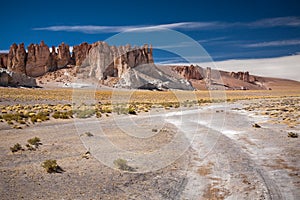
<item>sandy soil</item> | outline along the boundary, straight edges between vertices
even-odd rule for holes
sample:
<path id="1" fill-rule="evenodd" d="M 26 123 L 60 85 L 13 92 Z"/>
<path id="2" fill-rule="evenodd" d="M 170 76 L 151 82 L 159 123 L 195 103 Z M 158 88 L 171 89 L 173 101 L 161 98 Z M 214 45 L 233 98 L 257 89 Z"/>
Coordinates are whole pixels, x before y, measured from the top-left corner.
<path id="1" fill-rule="evenodd" d="M 274 124 L 269 115 L 262 115 L 261 110 L 255 109 L 261 100 L 252 100 L 226 104 L 213 104 L 197 108 L 195 107 L 183 110 L 177 109 L 172 109 L 168 111 L 156 110 L 135 116 L 120 115 L 99 120 L 94 118 L 59 121 L 51 121 L 18 130 L 12 129 L 6 125 L 1 124 L 0 141 L 0 193 L 1 199 L 290 199 L 299 199 L 300 195 L 299 190 L 300 185 L 299 170 L 300 143 L 298 138 L 291 138 L 286 135 L 291 131 L 299 133 L 299 125 Z M 36 151 L 27 150 L 14 153 L 10 152 L 10 147 L 19 142 L 24 148 L 29 138 L 39 137 L 42 143 Z M 41 165 L 46 159 L 55 159 L 65 172 L 48 174 Z M 127 160 L 129 165 L 134 169 L 134 173 L 125 172 L 115 169 L 113 161 L 119 157 Z M 253 122 L 259 124 L 261 128 L 252 127 Z M 295 108 L 299 103 L 299 99 L 295 98 Z M 85 132 L 90 132 L 94 136 L 88 137 Z M 253 110 L 245 109 L 252 105 Z M 88 150 L 92 155 L 85 154 Z M 294 119 L 299 115 L 293 114 Z"/>

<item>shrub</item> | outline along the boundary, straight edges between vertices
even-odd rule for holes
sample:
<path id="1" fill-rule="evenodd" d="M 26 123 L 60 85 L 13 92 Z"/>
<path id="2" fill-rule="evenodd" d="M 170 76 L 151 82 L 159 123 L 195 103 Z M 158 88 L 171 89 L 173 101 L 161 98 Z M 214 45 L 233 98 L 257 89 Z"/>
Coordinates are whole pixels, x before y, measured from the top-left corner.
<path id="1" fill-rule="evenodd" d="M 128 165 L 126 160 L 119 158 L 115 160 L 113 161 L 115 162 L 113 162 L 116 167 L 121 170 L 126 171 L 135 171 L 133 167 L 132 169 L 132 167 Z"/>
<path id="2" fill-rule="evenodd" d="M 22 127 L 17 125 L 14 125 L 13 128 L 16 129 L 22 129 Z"/>
<path id="3" fill-rule="evenodd" d="M 293 132 L 289 132 L 288 135 L 288 137 L 294 138 L 298 138 L 298 134 Z"/>
<path id="4" fill-rule="evenodd" d="M 101 112 L 96 112 L 96 116 L 97 118 L 101 118 L 102 116 Z"/>
<path id="5" fill-rule="evenodd" d="M 34 146 L 37 147 L 41 144 L 41 142 L 40 138 L 36 137 L 32 138 L 27 140 L 27 141 L 29 144 Z"/>
<path id="6" fill-rule="evenodd" d="M 39 120 L 43 121 L 49 120 L 49 113 L 47 112 L 40 112 L 36 115 L 37 119 L 41 119 Z"/>
<path id="7" fill-rule="evenodd" d="M 27 149 L 31 151 L 35 151 L 37 149 L 35 147 L 29 144 L 26 144 Z"/>
<path id="8" fill-rule="evenodd" d="M 53 113 L 52 117 L 56 119 L 68 119 L 73 117 L 73 113 L 72 111 L 64 112 L 57 111 Z"/>
<path id="9" fill-rule="evenodd" d="M 129 107 L 128 112 L 130 114 L 136 115 L 136 111 L 135 111 L 134 107 Z"/>
<path id="10" fill-rule="evenodd" d="M 56 160 L 47 160 L 42 163 L 42 167 L 45 168 L 48 173 L 59 173 L 63 172 L 63 171 L 59 165 L 58 165 Z"/>
<path id="11" fill-rule="evenodd" d="M 85 132 L 85 135 L 89 137 L 92 137 L 93 135 L 93 134 L 89 132 Z"/>
<path id="12" fill-rule="evenodd" d="M 13 125 L 14 123 L 11 121 L 7 121 L 8 126 L 9 125 Z"/>
<path id="13" fill-rule="evenodd" d="M 262 127 L 258 124 L 255 123 L 251 125 L 255 128 L 260 128 Z"/>
<path id="14" fill-rule="evenodd" d="M 96 112 L 96 110 L 94 109 L 87 109 L 85 110 L 76 110 L 76 117 L 79 118 L 88 118 L 93 116 Z"/>
<path id="15" fill-rule="evenodd" d="M 13 153 L 16 152 L 17 152 L 24 149 L 22 147 L 19 143 L 17 143 L 12 147 L 10 147 L 10 149 Z"/>

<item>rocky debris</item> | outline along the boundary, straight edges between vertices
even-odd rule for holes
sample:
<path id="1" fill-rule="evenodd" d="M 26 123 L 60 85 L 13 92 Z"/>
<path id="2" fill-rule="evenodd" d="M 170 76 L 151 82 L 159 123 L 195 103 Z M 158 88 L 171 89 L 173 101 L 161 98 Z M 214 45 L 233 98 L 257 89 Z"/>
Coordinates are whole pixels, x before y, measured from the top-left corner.
<path id="1" fill-rule="evenodd" d="M 11 45 L 8 55 L 7 64 L 7 69 L 10 71 L 18 73 L 25 73 L 25 65 L 26 57 L 27 55 L 24 47 L 24 43 L 22 43 L 18 45 L 14 43 L 15 44 Z"/>
<path id="2" fill-rule="evenodd" d="M 9 71 L 6 69 L 0 68 L 0 85 L 3 86 L 14 86 L 14 87 L 18 86 L 33 87 L 37 87 L 36 81 L 34 78 L 26 76 L 25 74 L 22 74 L 14 72 Z"/>
<path id="3" fill-rule="evenodd" d="M 186 79 L 188 80 L 193 79 L 198 80 L 202 80 L 203 78 L 203 70 L 201 70 L 201 68 L 197 66 L 192 65 L 190 66 L 174 66 L 173 69 L 176 72 Z"/>

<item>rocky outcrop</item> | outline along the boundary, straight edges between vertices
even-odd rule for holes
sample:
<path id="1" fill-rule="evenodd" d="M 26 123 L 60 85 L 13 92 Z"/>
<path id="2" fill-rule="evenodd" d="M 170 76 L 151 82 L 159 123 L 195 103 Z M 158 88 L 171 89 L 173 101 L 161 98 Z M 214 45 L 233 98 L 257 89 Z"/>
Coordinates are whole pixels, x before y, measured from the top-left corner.
<path id="1" fill-rule="evenodd" d="M 91 45 L 85 42 L 86 43 L 83 43 L 79 45 L 73 47 L 72 57 L 74 61 L 75 59 L 75 64 L 76 66 L 80 66 L 84 64 L 83 62 L 86 58 L 88 55 L 89 51 L 91 47 Z"/>
<path id="2" fill-rule="evenodd" d="M 1 53 L 0 56 L 0 68 L 5 68 L 6 70 L 7 67 L 8 53 Z"/>
<path id="3" fill-rule="evenodd" d="M 206 76 L 205 80 L 208 87 L 211 85 L 212 81 L 212 71 L 210 67 L 207 67 L 206 70 Z"/>
<path id="4" fill-rule="evenodd" d="M 12 86 L 16 87 L 18 86 L 33 87 L 37 87 L 36 81 L 34 78 L 26 76 L 25 74 L 18 73 L 10 71 L 6 69 L 0 68 L 0 85 L 3 86 Z"/>
<path id="5" fill-rule="evenodd" d="M 173 70 L 177 73 L 181 75 L 183 77 L 188 80 L 193 79 L 198 80 L 202 80 L 203 78 L 203 74 L 201 73 L 203 73 L 200 68 L 200 67 L 192 65 L 190 66 L 177 66 L 173 67 Z"/>
<path id="6" fill-rule="evenodd" d="M 236 79 L 243 80 L 241 81 L 247 82 L 251 82 L 250 79 L 250 75 L 248 71 L 246 72 L 236 72 L 238 73 L 234 72 L 232 72 L 231 71 L 230 76 Z"/>
<path id="7" fill-rule="evenodd" d="M 26 67 L 26 74 L 29 76 L 33 77 L 37 77 L 42 75 L 54 68 L 57 67 L 50 64 L 52 64 L 51 59 L 52 61 L 52 57 L 51 57 L 49 48 L 43 41 L 39 44 L 41 45 L 35 44 L 30 44 L 28 47 L 28 53 Z"/>
<path id="8" fill-rule="evenodd" d="M 11 45 L 8 55 L 7 64 L 7 69 L 13 72 L 25 74 L 25 64 L 27 55 L 24 47 L 24 43 L 22 43 L 18 45 L 14 43 L 15 44 Z"/>
<path id="9" fill-rule="evenodd" d="M 82 50 L 80 47 L 76 46 L 73 51 L 75 56 L 76 64 L 81 64 L 79 72 L 81 76 L 86 78 L 88 77 L 95 78 L 99 80 L 104 80 L 108 77 L 120 77 L 128 70 L 137 66 L 146 64 L 153 63 L 152 51 L 152 47 L 149 48 L 147 44 L 139 48 L 137 47 L 131 48 L 131 46 L 129 45 L 117 47 L 115 46 L 110 46 L 104 42 L 97 42 L 88 47 L 86 44 L 82 44 Z M 86 51 L 87 49 L 89 49 L 87 54 Z"/>
<path id="10" fill-rule="evenodd" d="M 23 43 L 19 44 L 20 45 L 14 44 L 11 46 L 8 54 L 1 54 L 0 59 L 0 67 L 6 68 L 10 71 L 22 74 L 25 74 L 31 77 L 36 77 L 41 76 L 50 71 L 52 71 L 66 67 L 69 64 L 76 64 L 72 58 L 70 53 L 69 46 L 63 43 L 58 46 L 58 52 L 55 51 L 56 47 L 52 47 L 52 52 L 50 52 L 49 48 L 42 40 L 40 44 L 30 44 L 27 48 L 28 52 L 26 52 L 25 48 Z"/>
<path id="11" fill-rule="evenodd" d="M 57 60 L 57 68 L 59 69 L 63 68 L 69 64 L 70 64 L 71 60 L 70 49 L 69 50 L 69 45 L 62 43 L 62 44 L 58 46 L 58 54 L 55 60 Z M 53 51 L 52 54 L 53 56 Z M 53 50 L 53 47 L 52 48 Z"/>
<path id="12" fill-rule="evenodd" d="M 151 64 L 145 64 L 130 68 L 120 77 L 118 82 L 115 85 L 115 87 L 120 88 L 137 89 L 160 90 L 174 89 L 185 90 L 194 90 L 194 89 L 189 81 L 183 78 L 181 79 L 175 78 L 167 74 L 166 74 L 155 65 L 150 63 Z"/>
<path id="13" fill-rule="evenodd" d="M 115 77 L 119 77 L 129 69 L 142 64 L 153 63 L 152 50 L 152 46 L 145 45 L 140 48 L 135 47 L 133 48 L 129 45 L 117 47 L 111 46 L 104 42 L 98 42 L 91 44 L 83 43 L 73 48 L 72 56 L 71 57 L 69 45 L 63 43 L 59 45 L 56 53 L 56 48 L 52 46 L 52 51 L 50 52 L 49 48 L 42 40 L 40 44 L 31 44 L 27 47 L 28 51 L 27 54 L 23 43 L 18 45 L 14 43 L 10 48 L 8 55 L 1 55 L 0 60 L 0 67 L 5 68 L 13 72 L 27 75 L 31 77 L 38 77 L 43 75 L 48 72 L 54 71 L 65 67 L 69 65 L 75 65 L 82 69 L 81 72 L 88 77 L 92 77 L 103 80 L 110 76 Z"/>

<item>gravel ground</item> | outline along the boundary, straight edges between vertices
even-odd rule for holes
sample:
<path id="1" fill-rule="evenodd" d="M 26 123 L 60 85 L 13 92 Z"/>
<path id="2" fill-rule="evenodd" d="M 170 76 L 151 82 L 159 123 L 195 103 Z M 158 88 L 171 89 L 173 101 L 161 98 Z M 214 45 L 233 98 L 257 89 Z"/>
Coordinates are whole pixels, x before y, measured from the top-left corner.
<path id="1" fill-rule="evenodd" d="M 300 142 L 298 138 L 291 138 L 286 135 L 291 131 L 299 133 L 299 126 L 288 127 L 284 124 L 273 124 L 268 115 L 256 115 L 256 110 L 242 109 L 250 105 L 256 105 L 261 102 L 255 100 L 226 104 L 216 104 L 198 108 L 191 108 L 186 110 L 174 109 L 165 112 L 154 110 L 148 113 L 131 116 L 123 115 L 100 119 L 87 119 L 45 122 L 19 130 L 12 129 L 1 123 L 0 142 L 0 193 L 1 199 L 290 199 L 300 199 L 299 188 L 300 184 L 299 171 Z M 63 173 L 48 173 L 40 166 L 46 159 L 56 159 L 59 166 L 63 169 Z M 119 158 L 126 159 L 133 172 L 127 172 L 116 169 L 113 161 Z M 30 151 L 25 148 L 27 140 L 34 137 L 39 137 L 42 143 L 36 151 Z M 10 147 L 19 142 L 26 150 L 14 153 L 10 152 Z M 252 127 L 254 123 L 260 124 L 261 128 Z M 93 136 L 88 136 L 85 132 L 90 132 Z"/>

